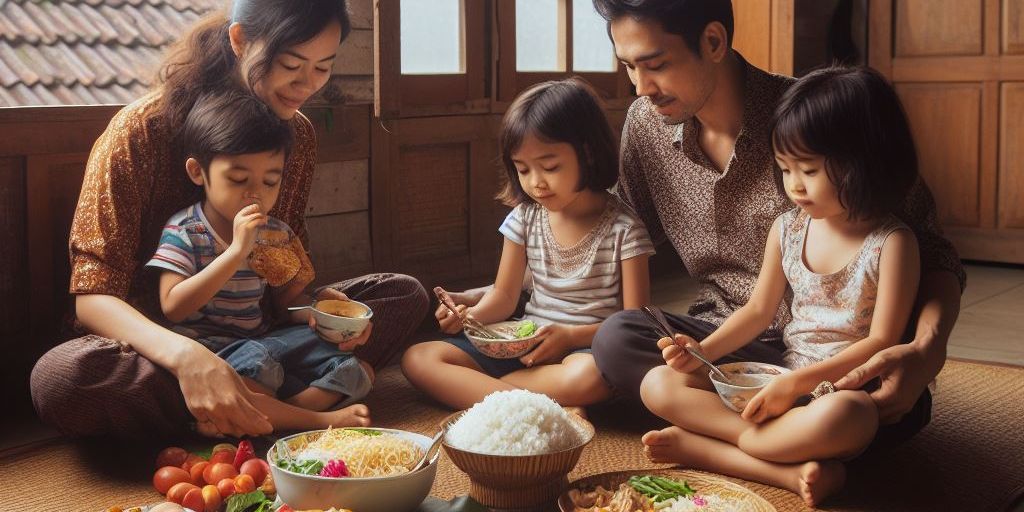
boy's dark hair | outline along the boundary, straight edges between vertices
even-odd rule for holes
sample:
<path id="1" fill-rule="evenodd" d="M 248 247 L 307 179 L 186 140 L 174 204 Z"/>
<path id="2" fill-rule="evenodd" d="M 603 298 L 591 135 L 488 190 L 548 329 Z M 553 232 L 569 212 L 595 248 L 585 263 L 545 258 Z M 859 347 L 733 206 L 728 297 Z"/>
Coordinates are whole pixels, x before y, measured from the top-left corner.
<path id="1" fill-rule="evenodd" d="M 611 22 L 625 16 L 640 20 L 650 20 L 657 21 L 667 33 L 675 34 L 681 36 L 691 51 L 700 57 L 700 38 L 708 24 L 718 21 L 725 27 L 728 40 L 726 44 L 731 47 L 733 38 L 734 20 L 731 0 L 593 0 L 594 8 L 609 24 L 609 36 Z"/>
<path id="2" fill-rule="evenodd" d="M 568 143 L 574 148 L 580 169 L 580 180 L 576 190 L 605 191 L 616 183 L 618 176 L 618 149 L 606 117 L 592 88 L 580 78 L 574 78 L 540 83 L 529 88 L 518 96 L 509 107 L 502 120 L 499 137 L 500 155 L 505 169 L 503 189 L 496 198 L 509 207 L 534 200 L 522 189 L 512 156 L 527 135 L 532 135 L 546 143 Z"/>
<path id="3" fill-rule="evenodd" d="M 774 112 L 770 127 L 773 147 L 777 153 L 796 157 L 816 155 L 824 156 L 827 175 L 836 187 L 841 205 L 847 210 L 850 219 L 873 219 L 895 211 L 918 178 L 918 160 L 910 128 L 902 105 L 895 91 L 880 73 L 868 67 L 832 67 L 814 71 L 799 80 L 787 90 Z M 779 192 L 785 193 L 780 169 L 774 174 Z"/>
<path id="4" fill-rule="evenodd" d="M 188 114 L 182 129 L 185 157 L 197 159 L 206 174 L 212 159 L 218 155 L 236 155 L 277 151 L 282 151 L 287 159 L 293 143 L 293 135 L 289 122 L 281 119 L 263 102 L 249 93 L 233 88 L 201 96 Z"/>

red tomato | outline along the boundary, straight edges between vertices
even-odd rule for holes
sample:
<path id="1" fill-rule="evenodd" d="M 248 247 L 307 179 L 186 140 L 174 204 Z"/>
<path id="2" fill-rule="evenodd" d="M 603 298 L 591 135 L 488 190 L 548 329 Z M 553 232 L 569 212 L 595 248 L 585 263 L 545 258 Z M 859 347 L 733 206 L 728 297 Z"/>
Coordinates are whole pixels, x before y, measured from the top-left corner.
<path id="1" fill-rule="evenodd" d="M 185 471 L 190 471 L 192 467 L 200 462 L 208 462 L 204 458 L 198 455 L 193 453 L 189 453 L 185 461 L 181 466 Z"/>
<path id="2" fill-rule="evenodd" d="M 211 455 L 210 460 L 211 463 L 233 463 L 235 456 L 236 450 L 232 449 L 223 449 L 216 452 Z"/>
<path id="3" fill-rule="evenodd" d="M 211 464 L 207 466 L 203 472 L 203 477 L 206 482 L 219 482 L 223 479 L 236 477 L 238 474 L 233 465 L 229 463 L 211 463 Z"/>
<path id="4" fill-rule="evenodd" d="M 238 493 L 246 493 L 254 491 L 256 487 L 255 482 L 251 476 L 247 474 L 236 475 L 234 480 L 235 490 Z"/>
<path id="5" fill-rule="evenodd" d="M 197 512 L 203 512 L 205 508 L 205 503 L 202 490 L 198 488 L 194 488 L 187 492 L 181 504 L 184 507 Z"/>
<path id="6" fill-rule="evenodd" d="M 201 490 L 205 505 L 204 512 L 217 512 L 220 508 L 223 500 L 222 499 L 218 489 L 215 485 L 206 485 Z"/>
<path id="7" fill-rule="evenodd" d="M 181 467 L 189 455 L 187 451 L 179 447 L 169 447 L 164 449 L 157 455 L 155 468 L 161 468 L 167 466 L 172 466 Z"/>
<path id="8" fill-rule="evenodd" d="M 223 478 L 216 486 L 222 499 L 225 500 L 229 497 L 235 493 L 234 480 L 231 478 Z"/>
<path id="9" fill-rule="evenodd" d="M 193 465 L 189 471 L 191 480 L 194 484 L 198 486 L 202 486 L 207 483 L 203 477 L 203 473 L 210 463 L 204 460 Z"/>
<path id="10" fill-rule="evenodd" d="M 164 495 L 174 485 L 181 482 L 191 482 L 190 474 L 179 467 L 173 466 L 165 466 L 157 470 L 153 477 L 153 484 L 157 491 Z"/>
<path id="11" fill-rule="evenodd" d="M 191 489 L 200 489 L 196 486 L 188 482 L 181 482 L 171 487 L 166 496 L 168 500 L 177 504 L 182 504 L 185 496 Z"/>
<path id="12" fill-rule="evenodd" d="M 267 469 L 265 469 L 265 462 L 260 459 L 249 459 L 241 464 L 240 470 L 240 474 L 245 474 L 251 476 L 254 481 L 262 483 L 265 479 L 267 474 Z"/>

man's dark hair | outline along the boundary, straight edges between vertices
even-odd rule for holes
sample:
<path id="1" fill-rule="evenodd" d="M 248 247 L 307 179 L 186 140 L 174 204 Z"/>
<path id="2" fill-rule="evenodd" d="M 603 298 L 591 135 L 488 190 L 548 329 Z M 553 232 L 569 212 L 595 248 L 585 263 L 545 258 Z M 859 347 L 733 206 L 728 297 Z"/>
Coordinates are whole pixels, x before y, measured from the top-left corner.
<path id="1" fill-rule="evenodd" d="M 546 143 L 567 143 L 573 147 L 579 164 L 580 178 L 576 190 L 604 191 L 613 186 L 618 178 L 618 149 L 606 117 L 592 88 L 581 79 L 575 78 L 544 82 L 531 87 L 519 95 L 509 107 L 503 118 L 499 135 L 500 154 L 504 169 L 504 185 L 497 198 L 509 207 L 533 200 L 522 188 L 512 156 L 529 134 Z"/>
<path id="2" fill-rule="evenodd" d="M 659 22 L 666 32 L 681 36 L 687 45 L 695 54 L 700 55 L 700 38 L 708 24 L 719 21 L 725 28 L 728 41 L 725 43 L 731 47 L 733 38 L 734 20 L 731 0 L 593 0 L 594 8 L 609 24 L 609 33 L 611 22 L 625 16 L 640 20 L 651 20 Z"/>
<path id="3" fill-rule="evenodd" d="M 771 138 L 776 153 L 797 157 L 819 155 L 825 157 L 825 172 L 837 189 L 839 200 L 851 219 L 873 219 L 895 212 L 918 178 L 918 160 L 910 128 L 902 105 L 895 91 L 880 73 L 868 67 L 831 67 L 812 72 L 800 79 L 786 91 L 776 109 L 771 122 Z M 781 172 L 776 170 L 776 184 L 784 194 Z"/>
<path id="4" fill-rule="evenodd" d="M 250 93 L 234 88 L 230 88 L 214 93 L 208 93 L 200 97 L 186 117 L 182 132 L 182 136 L 186 158 L 195 158 L 206 173 L 213 158 L 219 155 L 239 155 L 282 150 L 286 158 L 292 147 L 293 135 L 289 122 L 281 119 L 264 103 Z"/>

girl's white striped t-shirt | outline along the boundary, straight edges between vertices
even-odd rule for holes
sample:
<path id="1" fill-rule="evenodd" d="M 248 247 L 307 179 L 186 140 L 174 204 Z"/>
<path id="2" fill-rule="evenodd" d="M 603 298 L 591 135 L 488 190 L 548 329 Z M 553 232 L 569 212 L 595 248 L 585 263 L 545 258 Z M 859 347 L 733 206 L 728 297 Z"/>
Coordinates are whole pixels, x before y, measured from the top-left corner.
<path id="1" fill-rule="evenodd" d="M 518 204 L 508 215 L 499 229 L 500 233 L 513 242 L 525 247 L 534 288 L 525 310 L 525 317 L 548 323 L 579 325 L 598 323 L 623 308 L 621 262 L 638 256 L 655 254 L 654 248 L 646 229 L 637 216 L 614 196 L 610 195 L 602 218 L 591 232 L 572 248 L 560 248 L 551 233 L 547 210 L 533 202 Z M 565 252 L 575 255 L 569 258 L 574 264 L 566 265 Z"/>

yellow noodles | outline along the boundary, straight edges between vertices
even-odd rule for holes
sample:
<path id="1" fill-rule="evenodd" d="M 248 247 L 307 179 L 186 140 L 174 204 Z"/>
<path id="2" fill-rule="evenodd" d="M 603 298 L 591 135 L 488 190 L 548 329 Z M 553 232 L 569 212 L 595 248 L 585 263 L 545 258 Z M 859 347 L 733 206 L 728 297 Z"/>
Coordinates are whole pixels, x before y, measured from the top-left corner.
<path id="1" fill-rule="evenodd" d="M 325 462 L 339 459 L 344 461 L 352 477 L 366 477 L 391 476 L 409 472 L 422 456 L 423 452 L 421 448 L 411 441 L 388 433 L 377 435 L 367 435 L 355 430 L 345 429 L 328 429 L 317 439 L 308 443 L 296 457 L 300 459 L 318 459 Z"/>

